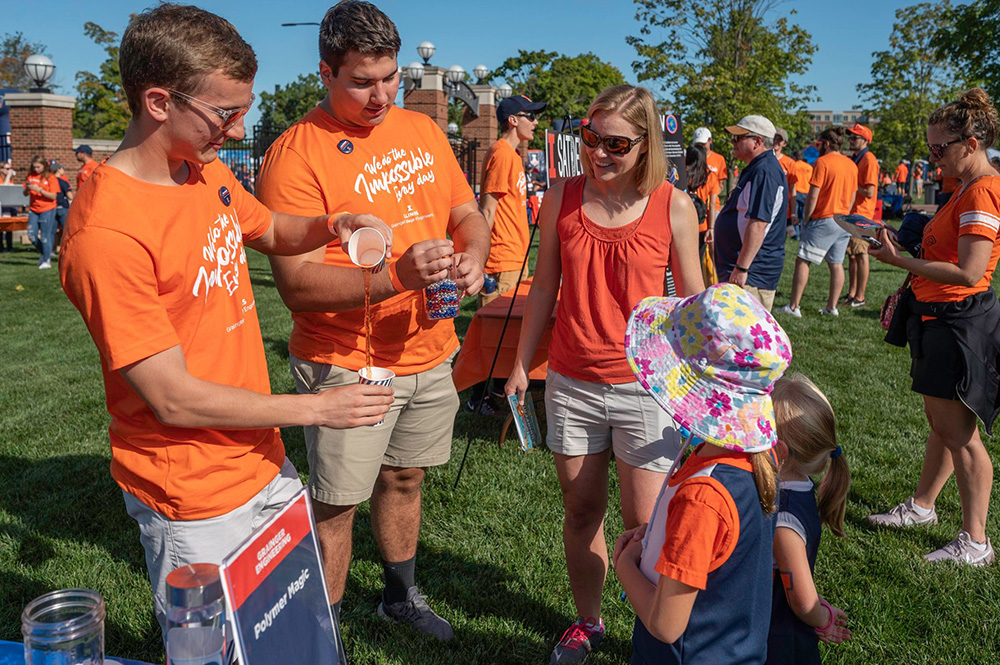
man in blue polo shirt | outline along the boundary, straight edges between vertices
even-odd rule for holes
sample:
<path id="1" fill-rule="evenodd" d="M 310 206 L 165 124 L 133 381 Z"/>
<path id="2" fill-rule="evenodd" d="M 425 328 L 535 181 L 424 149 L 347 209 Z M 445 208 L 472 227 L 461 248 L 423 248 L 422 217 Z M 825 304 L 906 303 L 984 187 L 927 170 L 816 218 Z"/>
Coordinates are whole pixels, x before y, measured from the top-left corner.
<path id="1" fill-rule="evenodd" d="M 774 125 L 764 116 L 750 115 L 724 130 L 731 135 L 734 157 L 748 163 L 715 222 L 715 257 L 719 278 L 744 288 L 767 309 L 771 310 L 776 289 L 784 263 L 785 225 L 788 202 L 788 187 L 786 177 L 773 151 L 773 142 L 776 132 Z"/>

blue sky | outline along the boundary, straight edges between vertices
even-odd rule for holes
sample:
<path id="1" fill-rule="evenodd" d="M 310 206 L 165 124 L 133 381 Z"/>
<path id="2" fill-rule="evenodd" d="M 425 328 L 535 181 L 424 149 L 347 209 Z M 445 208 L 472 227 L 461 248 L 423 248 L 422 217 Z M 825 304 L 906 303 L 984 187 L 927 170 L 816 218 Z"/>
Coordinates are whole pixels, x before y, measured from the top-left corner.
<path id="1" fill-rule="evenodd" d="M 629 81 L 636 82 L 630 66 L 635 54 L 624 38 L 639 33 L 633 3 L 628 0 L 583 0 L 548 2 L 537 0 L 506 0 L 502 3 L 449 0 L 375 0 L 397 25 L 402 38 L 401 65 L 417 60 L 416 44 L 427 39 L 438 47 L 431 64 L 447 67 L 457 63 L 470 72 L 478 63 L 494 68 L 519 50 L 552 50 L 571 55 L 589 51 L 618 67 Z M 809 0 L 781 4 L 771 17 L 798 12 L 790 19 L 808 30 L 819 47 L 809 73 L 800 81 L 816 86 L 819 99 L 812 108 L 843 110 L 860 103 L 854 85 L 868 79 L 873 51 L 886 49 L 896 9 L 913 3 L 896 0 L 842 0 L 834 4 Z M 97 71 L 105 53 L 84 36 L 82 26 L 88 20 L 121 34 L 130 16 L 152 2 L 58 0 L 46 3 L 7 2 L 2 10 L 1 33 L 21 31 L 30 40 L 46 44 L 57 68 L 54 80 L 62 94 L 74 94 L 76 71 Z M 204 0 L 196 3 L 229 19 L 254 48 L 261 64 L 254 88 L 258 93 L 315 70 L 318 59 L 316 26 L 280 27 L 283 22 L 320 21 L 331 1 L 300 0 L 287 4 L 257 0 L 228 1 Z M 257 115 L 253 111 L 248 119 L 253 124 Z M 509 18 L 500 17 L 501 6 Z"/>

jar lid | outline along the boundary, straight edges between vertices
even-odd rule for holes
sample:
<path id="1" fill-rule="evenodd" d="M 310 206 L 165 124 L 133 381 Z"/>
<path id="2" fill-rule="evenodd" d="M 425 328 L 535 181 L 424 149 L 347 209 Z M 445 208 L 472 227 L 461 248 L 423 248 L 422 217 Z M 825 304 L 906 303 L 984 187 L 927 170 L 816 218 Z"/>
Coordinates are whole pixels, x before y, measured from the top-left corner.
<path id="1" fill-rule="evenodd" d="M 168 603 L 175 607 L 199 607 L 213 603 L 223 598 L 223 591 L 218 566 L 214 564 L 202 563 L 195 563 L 178 568 L 169 573 L 166 580 Z"/>

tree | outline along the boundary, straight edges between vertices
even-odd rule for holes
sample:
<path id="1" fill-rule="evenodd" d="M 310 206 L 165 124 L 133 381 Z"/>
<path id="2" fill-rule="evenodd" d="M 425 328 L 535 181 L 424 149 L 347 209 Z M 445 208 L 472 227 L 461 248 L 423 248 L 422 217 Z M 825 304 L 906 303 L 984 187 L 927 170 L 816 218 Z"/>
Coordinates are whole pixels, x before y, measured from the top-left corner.
<path id="1" fill-rule="evenodd" d="M 300 74 L 296 80 L 287 84 L 283 87 L 276 85 L 274 93 L 262 92 L 260 96 L 260 124 L 277 128 L 287 128 L 315 107 L 326 95 L 326 91 L 317 72 L 304 75 Z"/>
<path id="2" fill-rule="evenodd" d="M 103 47 L 107 57 L 101 64 L 98 75 L 84 70 L 77 73 L 77 105 L 74 111 L 73 132 L 75 137 L 106 139 L 121 139 L 127 129 L 131 115 L 122 83 L 118 60 L 118 34 L 104 29 L 96 23 L 88 22 L 84 24 L 84 34 Z"/>
<path id="3" fill-rule="evenodd" d="M 640 81 L 650 81 L 667 96 L 684 121 L 685 133 L 689 138 L 695 127 L 703 123 L 717 132 L 748 114 L 763 115 L 795 137 L 809 132 L 805 105 L 813 99 L 814 87 L 795 84 L 791 78 L 806 72 L 816 50 L 809 33 L 783 16 L 772 22 L 767 17 L 779 4 L 779 0 L 634 0 L 637 7 L 636 18 L 642 25 L 639 36 L 629 36 L 625 40 L 636 49 L 638 57 L 632 66 Z M 731 147 L 718 140 L 714 149 L 731 157 Z"/>
<path id="4" fill-rule="evenodd" d="M 967 73 L 969 80 L 980 82 L 995 101 L 1000 95 L 1000 53 L 996 41 L 1000 31 L 1000 0 L 978 0 L 969 4 L 956 6 L 947 13 L 947 19 L 938 29 L 933 40 L 934 46 L 945 56 Z"/>
<path id="5" fill-rule="evenodd" d="M 28 41 L 21 32 L 4 34 L 0 42 L 0 88 L 14 88 L 26 91 L 34 85 L 24 71 L 23 64 L 28 56 L 34 54 L 48 55 L 46 46 L 40 43 L 33 43 Z"/>
<path id="6" fill-rule="evenodd" d="M 873 53 L 870 82 L 858 84 L 857 89 L 865 101 L 864 108 L 870 117 L 876 120 L 874 149 L 888 166 L 904 157 L 911 158 L 925 153 L 927 119 L 933 110 L 955 97 L 962 83 L 957 70 L 933 46 L 933 40 L 951 10 L 949 0 L 936 3 L 926 2 L 897 10 L 888 50 Z M 954 30 L 950 23 L 945 29 Z"/>
<path id="7" fill-rule="evenodd" d="M 624 77 L 617 68 L 603 61 L 591 52 L 571 57 L 556 52 L 519 50 L 518 55 L 509 58 L 491 73 L 491 82 L 496 86 L 506 81 L 512 86 L 514 94 L 523 94 L 537 102 L 546 102 L 549 106 L 540 118 L 538 128 L 529 147 L 544 148 L 544 130 L 551 127 L 553 119 L 561 119 L 568 115 L 575 119 L 583 118 L 596 95 L 607 87 L 624 83 Z"/>

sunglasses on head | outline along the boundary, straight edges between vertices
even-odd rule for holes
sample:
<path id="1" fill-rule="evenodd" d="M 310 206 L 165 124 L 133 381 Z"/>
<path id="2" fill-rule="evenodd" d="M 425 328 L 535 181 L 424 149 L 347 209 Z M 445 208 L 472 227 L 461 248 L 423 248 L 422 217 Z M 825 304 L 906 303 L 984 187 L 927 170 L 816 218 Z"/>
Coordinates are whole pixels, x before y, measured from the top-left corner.
<path id="1" fill-rule="evenodd" d="M 250 102 L 246 106 L 235 109 L 224 109 L 216 106 L 175 90 L 168 89 L 169 94 L 199 106 L 217 115 L 222 118 L 221 130 L 225 131 L 236 125 L 248 112 L 252 106 L 255 100 L 255 95 L 251 94 Z"/>
<path id="2" fill-rule="evenodd" d="M 965 137 L 960 137 L 956 139 L 945 143 L 937 144 L 931 144 L 927 143 L 926 145 L 931 156 L 936 159 L 942 158 L 945 148 L 951 145 L 965 141 Z"/>
<path id="3" fill-rule="evenodd" d="M 583 143 L 590 148 L 595 148 L 602 144 L 606 152 L 613 155 L 622 156 L 628 154 L 632 149 L 646 138 L 645 134 L 633 139 L 622 136 L 601 136 L 589 126 L 585 125 L 580 127 L 580 133 Z"/>

